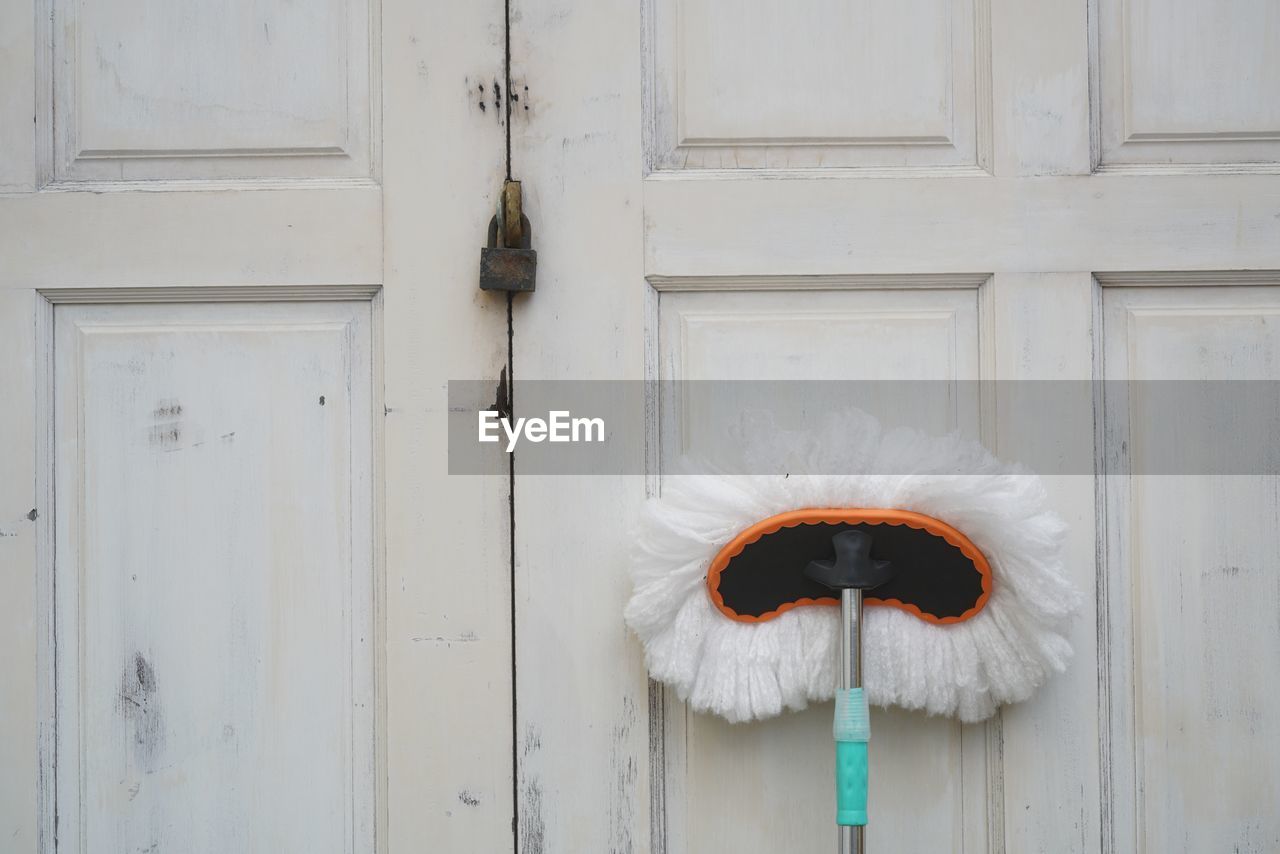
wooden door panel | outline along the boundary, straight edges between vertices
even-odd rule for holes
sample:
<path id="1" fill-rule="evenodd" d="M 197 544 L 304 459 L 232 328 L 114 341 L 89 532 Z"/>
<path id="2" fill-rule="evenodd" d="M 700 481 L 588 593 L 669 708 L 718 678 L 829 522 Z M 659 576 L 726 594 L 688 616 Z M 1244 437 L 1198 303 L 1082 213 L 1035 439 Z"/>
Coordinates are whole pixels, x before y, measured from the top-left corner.
<path id="1" fill-rule="evenodd" d="M 689 280 L 660 292 L 655 329 L 658 375 L 673 391 L 661 397 L 672 411 L 661 411 L 664 465 L 680 466 L 682 457 L 738 469 L 745 464 L 735 443 L 723 438 L 741 432 L 749 406 L 788 429 L 803 429 L 831 416 L 810 380 L 856 380 L 857 405 L 890 423 L 909 423 L 944 433 L 956 430 L 979 436 L 980 325 L 979 289 L 957 276 L 945 290 L 940 279 L 912 282 L 908 276 L 893 289 L 854 281 L 805 292 L 760 289 L 745 291 Z M 827 782 L 834 775 L 829 711 L 825 706 L 751 725 L 730 725 L 715 716 L 693 714 L 667 695 L 661 725 L 666 763 L 661 809 L 680 804 L 666 816 L 666 843 L 671 851 L 701 852 L 724 846 L 744 850 L 820 850 L 832 840 Z M 878 820 L 869 832 L 869 845 L 919 850 L 948 849 L 954 839 L 965 839 L 978 851 L 986 846 L 988 805 L 980 794 L 987 788 L 986 728 L 897 710 L 874 710 L 873 803 Z M 926 380 L 956 383 L 953 395 L 910 394 L 894 380 Z M 933 805 L 923 817 L 902 809 L 901 803 L 923 800 Z M 696 383 L 686 395 L 679 390 L 683 380 Z M 796 395 L 792 406 L 787 405 L 788 388 Z"/>
<path id="2" fill-rule="evenodd" d="M 1196 0 L 1177 0 L 1156 3 L 1149 0 L 1098 0 L 1096 56 L 1099 90 L 1100 161 L 1103 168 L 1194 170 L 1234 163 L 1234 172 L 1275 172 L 1280 159 L 1280 70 L 1272 58 L 1280 27 L 1272 6 L 1263 0 L 1206 7 Z"/>
<path id="3" fill-rule="evenodd" d="M 989 0 L 918 0 L 886 6 L 872 2 L 820 0 L 798 15 L 793 8 L 762 2 L 732 5 L 708 0 L 655 0 L 645 66 L 653 96 L 650 166 L 657 170 L 841 168 L 942 169 L 963 173 L 989 169 L 991 158 L 991 35 Z"/>
<path id="4" fill-rule="evenodd" d="M 1107 470 L 1142 474 L 1106 478 L 1106 627 L 1111 649 L 1104 668 L 1109 694 L 1114 850 L 1194 852 L 1224 848 L 1245 851 L 1269 851 L 1280 837 L 1280 823 L 1274 805 L 1280 797 L 1280 768 L 1274 760 L 1280 737 L 1280 700 L 1264 675 L 1280 671 L 1280 627 L 1275 616 L 1280 577 L 1275 522 L 1280 510 L 1274 475 L 1201 473 L 1161 474 L 1175 460 L 1203 460 L 1205 438 L 1255 450 L 1250 456 L 1275 462 L 1275 433 L 1236 411 L 1187 406 L 1174 426 L 1146 381 L 1280 380 L 1280 286 L 1203 288 L 1192 274 L 1147 287 L 1103 289 L 1105 378 L 1127 386 L 1109 389 L 1105 421 Z"/>
<path id="5" fill-rule="evenodd" d="M 57 552 L 49 661 L 55 661 L 56 747 L 45 779 L 56 779 L 57 851 L 183 850 L 193 852 L 302 850 L 348 854 L 370 850 L 374 833 L 375 760 L 371 313 L 368 301 L 326 304 L 62 306 L 55 310 L 54 358 Z"/>
<path id="6" fill-rule="evenodd" d="M 1075 273 L 1179 270 L 1228 271 L 1275 269 L 1280 230 L 1274 181 L 1247 174 L 1172 174 L 1061 176 L 1022 180 L 865 178 L 840 174 L 783 181 L 760 169 L 732 181 L 655 176 L 645 183 L 646 225 L 645 235 L 646 275 L 669 277 L 724 277 L 747 281 L 760 276 L 790 276 L 800 285 L 810 276 L 985 273 Z"/>
<path id="7" fill-rule="evenodd" d="M 692 291 L 706 284 L 687 279 L 679 284 L 665 283 L 659 292 L 658 315 L 648 333 L 658 352 L 657 378 L 671 384 L 662 399 L 671 401 L 670 411 L 660 411 L 664 464 L 678 465 L 680 456 L 721 463 L 736 471 L 743 461 L 730 457 L 738 447 L 722 438 L 741 431 L 744 407 L 753 407 L 788 430 L 810 426 L 830 408 L 857 405 L 888 424 L 926 425 L 941 432 L 959 431 L 978 437 L 978 386 L 956 382 L 979 380 L 979 286 L 982 277 L 955 277 L 949 290 L 929 287 L 947 280 L 912 281 L 909 277 L 897 281 L 897 290 L 854 281 L 828 283 L 829 290 L 808 291 L 801 300 L 786 289 L 741 291 L 728 287 Z M 944 383 L 957 383 L 949 394 L 910 394 L 893 380 L 930 380 L 940 392 Z M 845 388 L 858 399 L 820 399 L 824 381 L 856 381 Z"/>
<path id="8" fill-rule="evenodd" d="M 378 82 L 376 3 L 332 0 L 303 7 L 266 0 L 247 0 L 218 7 L 137 0 L 90 4 L 42 0 L 43 19 L 50 20 L 51 50 L 41 52 L 38 120 L 41 138 L 42 183 L 109 182 L 206 179 L 369 179 L 373 177 L 379 114 L 374 95 Z"/>

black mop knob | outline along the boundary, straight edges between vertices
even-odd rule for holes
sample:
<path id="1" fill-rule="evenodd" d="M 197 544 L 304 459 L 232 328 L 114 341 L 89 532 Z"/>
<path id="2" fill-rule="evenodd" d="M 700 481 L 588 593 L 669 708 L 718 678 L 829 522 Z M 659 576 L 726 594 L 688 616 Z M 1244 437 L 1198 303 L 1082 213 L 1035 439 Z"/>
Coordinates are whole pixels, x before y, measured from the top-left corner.
<path id="1" fill-rule="evenodd" d="M 832 538 L 836 556 L 834 560 L 816 560 L 809 562 L 803 572 L 806 577 L 832 589 L 869 589 L 877 587 L 892 578 L 894 571 L 890 561 L 872 559 L 870 552 L 873 538 L 865 530 L 844 530 Z"/>

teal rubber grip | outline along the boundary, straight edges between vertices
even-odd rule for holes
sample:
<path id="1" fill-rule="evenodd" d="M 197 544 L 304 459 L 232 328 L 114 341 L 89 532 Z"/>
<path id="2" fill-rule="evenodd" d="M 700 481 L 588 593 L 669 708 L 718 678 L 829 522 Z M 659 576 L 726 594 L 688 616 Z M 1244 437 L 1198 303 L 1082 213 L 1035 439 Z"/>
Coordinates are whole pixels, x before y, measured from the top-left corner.
<path id="1" fill-rule="evenodd" d="M 868 742 L 839 741 L 836 746 L 837 825 L 846 826 L 865 826 L 867 822 L 868 758 Z"/>
<path id="2" fill-rule="evenodd" d="M 836 743 L 836 780 L 837 824 L 844 826 L 863 826 L 867 823 L 869 712 L 863 688 L 837 690 L 833 733 Z"/>

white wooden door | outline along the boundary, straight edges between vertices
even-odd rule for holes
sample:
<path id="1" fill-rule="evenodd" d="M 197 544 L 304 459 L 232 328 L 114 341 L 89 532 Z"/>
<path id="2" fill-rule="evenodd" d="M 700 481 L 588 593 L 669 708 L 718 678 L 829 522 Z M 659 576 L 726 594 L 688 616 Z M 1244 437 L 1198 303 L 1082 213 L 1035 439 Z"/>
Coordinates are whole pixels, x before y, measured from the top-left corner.
<path id="1" fill-rule="evenodd" d="M 709 0 L 234 3 L 38 0 L 0 8 L 0 823 L 4 851 L 449 851 L 593 852 L 828 851 L 828 719 L 823 709 L 748 728 L 693 716 L 649 681 L 623 621 L 627 521 L 661 476 L 555 476 L 473 477 L 447 475 L 447 380 L 669 378 L 1274 379 L 1280 260 L 1277 21 L 1265 0 L 795 2 Z M 1271 480 L 1123 477 L 1149 433 L 1102 397 L 1037 441 L 1097 460 L 1096 470 L 1051 479 L 1054 502 L 1072 524 L 1073 573 L 1091 602 L 1074 629 L 1076 664 L 1031 701 L 978 728 L 896 712 L 878 716 L 871 851 L 1273 851 L 1279 844 L 1276 660 L 1276 491 Z M 539 255 L 539 292 L 513 306 L 475 291 L 476 253 L 503 172 L 522 177 Z M 970 431 L 1014 459 L 1027 432 L 1021 409 L 999 395 L 960 395 L 927 423 Z M 696 448 L 717 425 L 668 408 Z M 862 372 L 832 369 L 869 351 L 894 354 Z M 638 402 L 609 415 L 635 425 L 654 417 Z M 1170 539 L 1169 508 L 1199 523 Z"/>
<path id="2" fill-rule="evenodd" d="M 519 380 L 800 378 L 990 380 L 1280 379 L 1273 308 L 1280 297 L 1279 24 L 1270 2 L 922 0 L 907 3 L 684 0 L 579 3 L 513 0 L 513 74 L 529 92 L 512 134 L 514 170 L 523 178 L 539 251 L 538 292 L 515 306 L 514 375 Z M 1127 476 L 1130 455 L 1144 453 L 1153 429 L 1089 393 L 1057 423 L 1041 426 L 1005 383 L 924 415 L 921 426 L 968 429 L 1004 457 L 1074 460 L 1048 479 L 1054 505 L 1070 521 L 1070 571 L 1090 602 L 1073 628 L 1075 663 L 1031 700 L 978 727 L 901 712 L 876 713 L 869 852 L 1270 852 L 1280 846 L 1280 695 L 1271 683 L 1280 649 L 1275 603 L 1279 570 L 1274 479 Z M 520 851 L 790 852 L 831 850 L 829 710 L 822 708 L 747 727 L 695 715 L 645 676 L 639 646 L 623 627 L 629 521 L 663 474 L 638 448 L 628 477 L 550 476 L 515 461 L 517 809 Z M 724 440 L 715 419 L 660 396 L 656 415 L 641 403 L 610 414 L 618 422 L 678 423 L 691 451 Z"/>
<path id="3" fill-rule="evenodd" d="M 17 854 L 160 852 L 331 852 L 503 850 L 512 843 L 508 479 L 449 479 L 445 458 L 445 383 L 452 377 L 497 379 L 506 361 L 506 303 L 477 293 L 477 254 L 505 167 L 502 2 L 455 4 L 368 0 L 190 2 L 33 0 L 0 7 L 0 659 L 0 850 Z"/>

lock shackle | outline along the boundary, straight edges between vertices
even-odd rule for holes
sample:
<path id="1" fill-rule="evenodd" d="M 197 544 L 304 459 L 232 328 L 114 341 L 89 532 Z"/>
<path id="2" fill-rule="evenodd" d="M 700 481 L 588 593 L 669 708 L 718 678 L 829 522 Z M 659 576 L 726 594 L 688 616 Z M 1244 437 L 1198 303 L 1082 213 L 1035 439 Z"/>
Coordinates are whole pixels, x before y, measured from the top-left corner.
<path id="1" fill-rule="evenodd" d="M 497 208 L 496 220 L 498 227 L 497 242 L 493 245 L 502 248 L 529 248 L 528 237 L 529 221 L 522 211 L 522 197 L 521 182 L 509 179 L 504 182 Z"/>
<path id="2" fill-rule="evenodd" d="M 522 215 L 520 233 L 517 244 L 513 245 L 505 242 L 505 233 L 510 230 L 501 227 L 499 216 L 495 215 L 490 221 L 488 229 L 487 244 L 489 248 L 508 248 L 531 249 L 531 225 L 527 217 Z"/>
<path id="3" fill-rule="evenodd" d="M 501 247 L 521 247 L 527 219 L 522 214 L 522 188 L 520 182 L 508 179 L 504 183 L 498 208 L 497 216 L 501 235 Z"/>

